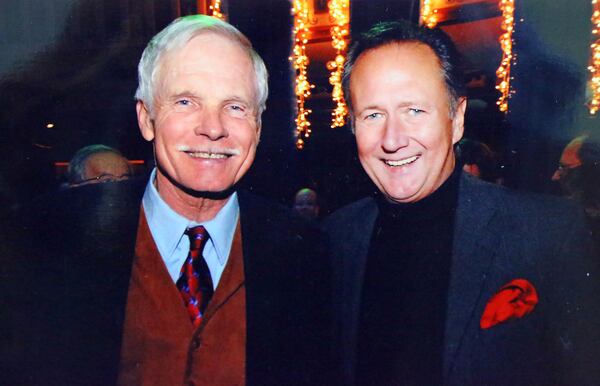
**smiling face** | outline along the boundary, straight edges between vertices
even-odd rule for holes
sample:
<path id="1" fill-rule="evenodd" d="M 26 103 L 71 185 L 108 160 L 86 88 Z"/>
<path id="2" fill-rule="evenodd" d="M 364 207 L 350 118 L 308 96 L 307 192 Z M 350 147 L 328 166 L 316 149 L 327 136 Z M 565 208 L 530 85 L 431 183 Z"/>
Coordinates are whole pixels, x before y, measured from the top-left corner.
<path id="1" fill-rule="evenodd" d="M 197 192 L 224 192 L 240 180 L 252 164 L 259 139 L 260 129 L 257 122 L 256 87 L 255 73 L 249 55 L 240 47 L 226 38 L 212 32 L 205 32 L 191 39 L 184 47 L 173 52 L 161 59 L 152 115 L 142 101 L 137 103 L 138 119 L 142 134 L 147 141 L 154 141 L 155 155 L 158 166 L 157 181 L 159 192 L 168 203 L 175 196 L 181 196 L 183 188 Z"/>
<path id="2" fill-rule="evenodd" d="M 434 192 L 452 173 L 455 163 L 453 146 L 462 136 L 466 99 L 458 101 L 454 117 L 450 119 L 449 97 L 437 56 L 425 44 L 411 43 L 393 43 L 369 50 L 360 55 L 354 65 L 350 79 L 350 89 L 354 119 L 354 126 L 360 162 L 367 173 L 382 193 L 391 201 L 405 203 L 419 201 Z"/>

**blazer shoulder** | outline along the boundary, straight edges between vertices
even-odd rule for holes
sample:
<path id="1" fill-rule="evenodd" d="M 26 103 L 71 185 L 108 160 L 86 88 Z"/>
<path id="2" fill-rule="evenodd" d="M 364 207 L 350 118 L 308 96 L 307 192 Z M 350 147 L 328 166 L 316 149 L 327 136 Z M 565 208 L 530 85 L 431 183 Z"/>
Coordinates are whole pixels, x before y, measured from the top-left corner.
<path id="1" fill-rule="evenodd" d="M 464 200 L 485 202 L 494 205 L 506 215 L 514 215 L 519 217 L 524 220 L 536 220 L 547 221 L 560 220 L 562 223 L 569 219 L 573 220 L 582 216 L 583 210 L 579 204 L 571 200 L 561 197 L 512 189 L 502 186 L 482 181 L 469 176 L 463 176 L 461 183 L 461 198 Z"/>
<path id="2" fill-rule="evenodd" d="M 376 203 L 374 197 L 366 197 L 364 198 L 349 204 L 339 209 L 324 219 L 321 225 L 324 230 L 331 230 L 343 225 L 346 225 L 359 219 L 364 218 L 366 214 L 376 213 L 377 209 Z"/>

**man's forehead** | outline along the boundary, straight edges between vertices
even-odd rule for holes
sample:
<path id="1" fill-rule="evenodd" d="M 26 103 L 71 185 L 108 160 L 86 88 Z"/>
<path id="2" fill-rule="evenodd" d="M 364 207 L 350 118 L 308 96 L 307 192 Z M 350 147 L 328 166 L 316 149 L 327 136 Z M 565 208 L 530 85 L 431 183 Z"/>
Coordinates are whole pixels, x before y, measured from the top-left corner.
<path id="1" fill-rule="evenodd" d="M 296 199 L 297 202 L 301 202 L 305 203 L 308 202 L 312 202 L 316 201 L 316 194 L 312 192 L 302 192 L 297 194 Z"/>
<path id="2" fill-rule="evenodd" d="M 438 82 L 447 92 L 447 85 L 444 78 L 444 73 L 439 59 L 431 47 L 423 43 L 414 41 L 403 41 L 399 42 L 391 42 L 365 51 L 357 58 L 354 68 L 350 76 L 350 97 L 367 90 L 362 87 L 357 88 L 356 81 L 358 77 L 367 78 L 376 73 L 389 75 L 380 75 L 388 77 L 395 76 L 383 85 L 396 88 L 399 84 L 391 80 L 398 79 L 408 87 L 399 89 L 395 95 L 399 98 L 406 96 L 404 104 L 421 103 L 430 103 L 431 99 L 425 94 L 415 94 L 413 87 L 422 88 L 429 90 L 431 82 Z M 361 93 L 370 100 L 379 97 L 371 92 Z M 381 72 L 382 66 L 391 70 L 390 72 Z M 357 101 L 352 100 L 353 105 Z M 360 106 L 352 106 L 357 108 Z"/>
<path id="3" fill-rule="evenodd" d="M 358 57 L 355 62 L 355 66 L 359 65 L 362 59 L 375 53 L 391 55 L 399 59 L 406 58 L 412 58 L 416 53 L 421 58 L 434 63 L 441 69 L 441 61 L 433 49 L 428 45 L 419 41 L 406 40 L 408 41 L 392 41 L 363 51 Z M 399 60 L 397 64 L 400 66 L 402 65 L 402 60 Z"/>
<path id="4" fill-rule="evenodd" d="M 171 51 L 162 58 L 157 71 L 157 81 L 158 85 L 155 96 L 159 97 L 167 95 L 199 94 L 205 86 L 204 82 L 193 82 L 194 77 L 198 75 L 207 76 L 216 81 L 229 81 L 234 78 L 239 87 L 243 88 L 247 85 L 254 95 L 255 74 L 253 64 L 247 53 L 240 45 L 228 38 L 216 33 L 208 31 L 198 35 L 189 40 L 185 45 Z"/>
<path id="5" fill-rule="evenodd" d="M 184 43 L 175 47 L 164 54 L 160 59 L 159 66 L 161 69 L 165 67 L 192 67 L 196 65 L 202 64 L 208 61 L 221 60 L 240 62 L 240 64 L 252 64 L 249 56 L 242 46 L 230 38 L 218 33 L 211 31 L 204 31 L 192 37 Z M 232 56 L 239 56 L 235 58 L 229 58 Z"/>
<path id="6" fill-rule="evenodd" d="M 88 172 L 94 172 L 97 170 L 108 171 L 112 171 L 115 169 L 124 168 L 128 167 L 127 161 L 124 157 L 112 152 L 100 152 L 91 155 L 87 158 L 85 163 L 85 167 Z"/>

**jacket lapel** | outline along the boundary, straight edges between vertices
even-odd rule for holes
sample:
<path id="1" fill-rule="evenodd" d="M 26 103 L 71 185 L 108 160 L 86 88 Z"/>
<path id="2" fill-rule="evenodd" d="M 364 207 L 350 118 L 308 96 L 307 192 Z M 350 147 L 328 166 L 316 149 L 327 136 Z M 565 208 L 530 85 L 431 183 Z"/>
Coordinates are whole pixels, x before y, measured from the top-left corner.
<path id="1" fill-rule="evenodd" d="M 347 219 L 343 219 L 336 224 L 344 224 L 344 226 L 332 230 L 331 242 L 336 244 L 331 246 L 335 252 L 332 263 L 334 268 L 333 287 L 337 289 L 335 296 L 339 301 L 334 302 L 334 317 L 335 329 L 340 335 L 336 337 L 336 343 L 342 347 L 338 351 L 343 357 L 340 361 L 343 365 L 342 372 L 347 379 L 352 379 L 356 360 L 357 338 L 362 288 L 368 252 L 374 226 L 378 213 L 377 205 L 373 198 L 367 198 L 350 212 Z"/>
<path id="2" fill-rule="evenodd" d="M 494 191 L 490 189 L 482 189 L 482 183 L 464 175 L 461 178 L 455 228 L 451 274 L 448 293 L 445 340 L 444 367 L 445 379 L 449 376 L 466 334 L 467 328 L 474 318 L 477 318 L 476 307 L 480 299 L 483 287 L 496 253 L 501 235 L 494 231 L 494 222 L 497 210 L 494 204 L 496 201 L 490 196 Z"/>
<path id="3" fill-rule="evenodd" d="M 271 250 L 277 250 L 279 242 L 286 242 L 278 236 L 277 224 L 271 223 L 269 209 L 253 196 L 238 191 L 238 196 L 240 208 L 240 222 L 242 237 L 242 248 L 246 294 L 246 365 L 247 385 L 259 384 L 271 370 L 269 367 L 272 363 L 273 357 L 272 352 L 277 351 L 275 345 L 278 341 L 277 336 L 278 332 L 277 323 L 282 317 L 273 311 L 282 309 L 278 306 L 282 300 L 283 294 L 277 290 L 277 274 L 282 271 L 273 260 Z M 284 261 L 287 256 L 281 256 L 280 262 Z"/>

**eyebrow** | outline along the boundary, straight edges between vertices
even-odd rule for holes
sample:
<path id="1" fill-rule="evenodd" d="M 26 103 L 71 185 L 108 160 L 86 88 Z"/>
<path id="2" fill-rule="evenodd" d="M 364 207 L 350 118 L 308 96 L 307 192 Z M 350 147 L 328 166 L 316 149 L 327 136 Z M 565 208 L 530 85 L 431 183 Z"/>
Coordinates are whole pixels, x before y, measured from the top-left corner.
<path id="1" fill-rule="evenodd" d="M 177 92 L 177 93 L 170 96 L 168 97 L 171 98 L 177 98 L 187 96 L 195 96 L 197 95 L 193 92 L 189 90 L 183 90 L 185 91 Z"/>
<path id="2" fill-rule="evenodd" d="M 380 110 L 381 108 L 376 105 L 369 105 L 364 108 L 360 110 L 361 113 L 367 110 Z"/>
<path id="3" fill-rule="evenodd" d="M 247 99 L 237 95 L 234 95 L 224 98 L 225 101 L 237 101 L 242 102 L 248 104 L 250 103 Z"/>
<path id="4" fill-rule="evenodd" d="M 402 102 L 395 107 L 400 108 L 409 107 L 415 105 L 426 107 L 427 105 L 426 103 L 422 103 L 415 101 L 408 101 L 406 102 Z M 374 105 L 369 105 L 364 108 L 360 109 L 359 112 L 361 113 L 367 110 L 384 110 L 384 108 L 377 106 L 379 105 L 372 104 Z"/>

